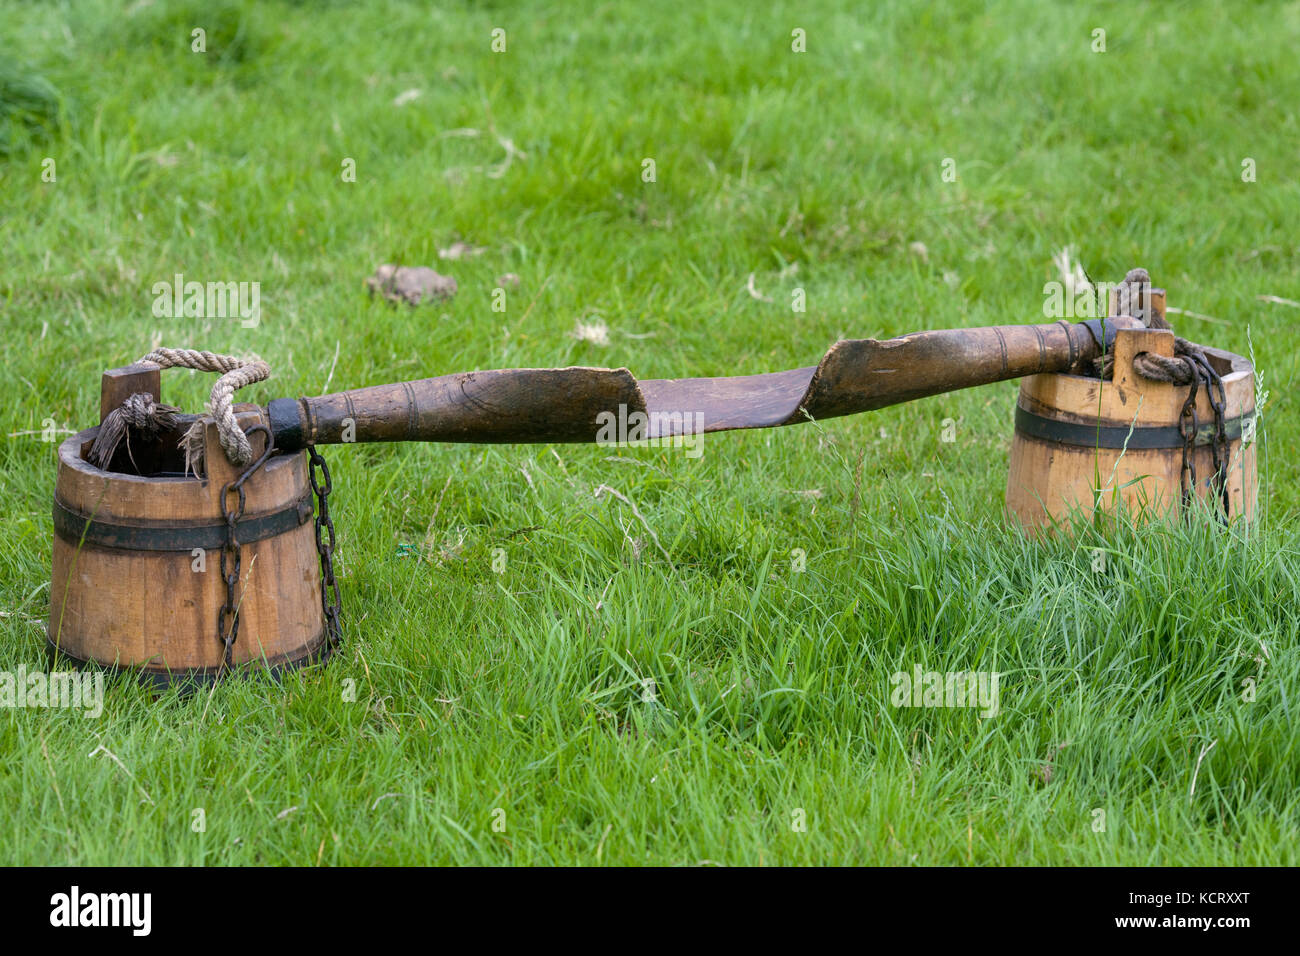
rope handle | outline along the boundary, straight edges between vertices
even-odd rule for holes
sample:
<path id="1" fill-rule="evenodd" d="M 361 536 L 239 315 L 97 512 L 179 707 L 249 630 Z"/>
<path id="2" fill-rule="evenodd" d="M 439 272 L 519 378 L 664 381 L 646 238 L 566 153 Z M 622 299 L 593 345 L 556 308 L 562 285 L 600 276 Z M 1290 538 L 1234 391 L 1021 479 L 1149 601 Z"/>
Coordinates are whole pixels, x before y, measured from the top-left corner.
<path id="1" fill-rule="evenodd" d="M 183 368 L 222 373 L 210 392 L 208 410 L 216 424 L 220 443 L 229 461 L 236 465 L 247 465 L 253 458 L 251 444 L 239 426 L 233 411 L 233 393 L 240 388 L 270 378 L 270 367 L 265 361 L 255 356 L 247 359 L 200 350 L 159 347 L 139 359 L 137 364 L 150 363 L 163 368 Z M 187 433 L 183 442 L 188 462 L 201 460 L 203 443 L 203 424 L 196 421 Z"/>
<path id="2" fill-rule="evenodd" d="M 1142 377 L 1150 381 L 1180 386 L 1190 385 L 1200 378 L 1199 368 L 1207 365 L 1202 349 L 1188 340 L 1175 336 L 1174 356 L 1165 356 L 1150 352 L 1140 352 L 1133 357 L 1132 368 Z M 1171 324 L 1160 314 L 1149 307 L 1144 298 L 1150 288 L 1151 280 L 1148 271 L 1142 268 L 1130 269 L 1117 289 L 1115 311 L 1117 315 L 1131 315 L 1143 321 L 1147 328 L 1172 330 Z M 1106 352 L 1095 364 L 1095 373 L 1102 379 L 1113 379 L 1113 352 Z"/>
<path id="3" fill-rule="evenodd" d="M 208 410 L 217 427 L 219 440 L 228 460 L 234 465 L 247 465 L 253 458 L 252 448 L 248 438 L 239 426 L 233 410 L 233 393 L 246 385 L 265 380 L 271 375 L 269 365 L 257 356 L 246 359 L 200 350 L 159 347 L 140 358 L 135 364 L 151 364 L 163 368 L 185 368 L 223 373 L 210 392 Z M 174 426 L 179 409 L 157 403 L 152 395 L 140 393 L 128 396 L 121 407 L 110 412 L 103 422 L 89 456 L 91 462 L 101 468 L 107 467 L 122 440 L 127 438 L 128 425 L 151 435 Z M 191 425 L 180 443 L 185 455 L 185 469 L 197 475 L 202 463 L 205 449 L 205 426 L 201 419 Z"/>

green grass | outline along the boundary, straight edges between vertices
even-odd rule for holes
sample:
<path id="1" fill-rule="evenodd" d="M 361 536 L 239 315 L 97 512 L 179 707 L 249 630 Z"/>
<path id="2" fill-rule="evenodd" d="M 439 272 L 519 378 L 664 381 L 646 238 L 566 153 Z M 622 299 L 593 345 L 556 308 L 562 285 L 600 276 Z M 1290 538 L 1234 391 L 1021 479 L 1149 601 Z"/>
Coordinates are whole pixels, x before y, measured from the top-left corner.
<path id="1" fill-rule="evenodd" d="M 1006 527 L 1001 513 L 1016 384 L 985 387 L 818 426 L 711 438 L 698 461 L 668 450 L 581 447 L 364 446 L 332 450 L 348 644 L 331 665 L 285 679 L 237 681 L 191 699 L 110 683 L 103 717 L 13 708 L 0 714 L 0 863 L 775 863 L 1294 864 L 1300 820 L 1300 606 L 1295 309 L 1256 296 L 1300 299 L 1294 4 L 1138 4 L 779 4 L 764 14 L 715 2 L 596 6 L 255 3 L 2 3 L 0 7 L 0 355 L 0 670 L 41 667 L 52 530 L 53 446 L 28 432 L 93 424 L 100 372 L 163 344 L 262 354 L 276 372 L 257 400 L 485 367 L 624 364 L 643 377 L 746 373 L 812 364 L 835 338 L 1039 320 L 1053 253 L 1071 243 L 1098 280 L 1143 264 L 1168 291 L 1183 335 L 1256 357 L 1269 392 L 1261 479 L 1267 514 L 1249 537 L 1212 527 L 1111 529 L 1039 544 Z M 262 283 L 262 324 L 154 318 L 150 288 L 174 275 Z M 921 668 L 1002 672 L 1000 714 L 890 706 L 890 674 Z M 453 302 L 408 312 L 366 299 L 361 282 L 378 262 L 434 265 L 461 283 Z M 169 371 L 164 398 L 196 411 L 211 379 Z M 459 237 L 489 248 L 478 259 L 440 263 L 436 251 Z M 608 348 L 572 338 L 575 320 L 608 322 Z M 500 273 L 521 275 L 504 314 L 489 307 Z M 507 29 L 507 53 L 489 51 L 492 28 Z M 189 51 L 196 26 L 207 29 L 207 54 Z M 791 53 L 793 28 L 807 30 L 808 53 Z M 807 313 L 789 311 L 794 288 L 807 291 Z M 1107 29 L 1107 53 L 1090 51 L 1095 27 Z M 945 418 L 956 420 L 957 443 L 939 441 Z M 356 160 L 357 182 L 340 180 L 343 158 Z M 641 182 L 644 158 L 656 159 L 657 182 Z"/>

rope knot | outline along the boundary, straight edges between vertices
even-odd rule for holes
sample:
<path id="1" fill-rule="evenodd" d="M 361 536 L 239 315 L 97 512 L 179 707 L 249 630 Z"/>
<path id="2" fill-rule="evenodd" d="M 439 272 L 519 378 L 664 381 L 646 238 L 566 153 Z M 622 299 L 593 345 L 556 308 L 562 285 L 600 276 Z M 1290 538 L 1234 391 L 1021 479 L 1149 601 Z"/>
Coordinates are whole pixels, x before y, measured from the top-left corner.
<path id="1" fill-rule="evenodd" d="M 156 402 L 151 393 L 136 393 L 129 396 L 115 413 L 120 414 L 127 425 L 144 431 L 151 436 L 163 429 L 172 427 L 175 423 L 175 416 L 179 413 L 179 409 Z"/>
<path id="2" fill-rule="evenodd" d="M 135 393 L 128 396 L 119 407 L 110 411 L 103 421 L 89 454 L 89 460 L 98 467 L 106 469 L 122 441 L 127 439 L 127 456 L 135 463 L 131 454 L 128 429 L 133 428 L 143 433 L 147 439 L 154 439 L 159 432 L 175 427 L 180 410 L 175 407 L 156 402 L 151 393 Z"/>

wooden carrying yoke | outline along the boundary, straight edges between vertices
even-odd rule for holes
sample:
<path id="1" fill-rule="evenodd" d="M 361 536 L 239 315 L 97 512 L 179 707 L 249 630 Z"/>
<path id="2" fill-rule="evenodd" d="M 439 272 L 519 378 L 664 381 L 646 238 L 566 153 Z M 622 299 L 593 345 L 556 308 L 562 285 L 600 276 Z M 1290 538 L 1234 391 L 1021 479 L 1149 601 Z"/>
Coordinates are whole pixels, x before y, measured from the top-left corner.
<path id="1" fill-rule="evenodd" d="M 852 414 L 963 388 L 1024 377 L 1008 499 L 1011 512 L 1032 526 L 1061 512 L 1037 504 L 1082 495 L 1085 457 L 1091 475 L 1093 451 L 1077 429 L 1098 426 L 1098 390 L 1104 428 L 1127 426 L 1141 397 L 1141 436 L 1177 425 L 1177 395 L 1132 380 L 1132 350 L 1164 348 L 1169 333 L 1149 333 L 1135 317 L 920 333 L 887 340 L 841 340 L 815 366 L 739 377 L 637 380 L 626 368 L 518 369 L 461 373 L 312 397 L 275 399 L 267 407 L 233 403 L 227 374 L 246 384 L 270 374 L 264 363 L 184 350 L 156 350 L 153 361 L 222 370 L 207 416 L 183 415 L 160 404 L 161 380 L 158 364 L 140 364 L 104 373 L 100 424 L 61 443 L 54 506 L 55 535 L 48 639 L 51 650 L 78 662 L 131 667 L 153 682 L 212 678 L 239 666 L 291 667 L 326 655 L 337 640 L 338 602 L 332 566 L 333 527 L 328 514 L 329 475 L 315 446 L 341 442 L 422 441 L 511 443 L 600 441 L 605 416 L 642 414 L 649 428 L 631 439 L 671 438 L 685 430 L 708 432 L 782 426 Z M 1125 459 L 1170 483 L 1166 447 L 1136 443 Z M 1247 410 L 1240 360 L 1223 352 L 1235 409 Z M 1083 375 L 1115 345 L 1116 381 L 1112 385 Z M 1253 450 L 1239 493 L 1243 514 L 1253 508 Z"/>

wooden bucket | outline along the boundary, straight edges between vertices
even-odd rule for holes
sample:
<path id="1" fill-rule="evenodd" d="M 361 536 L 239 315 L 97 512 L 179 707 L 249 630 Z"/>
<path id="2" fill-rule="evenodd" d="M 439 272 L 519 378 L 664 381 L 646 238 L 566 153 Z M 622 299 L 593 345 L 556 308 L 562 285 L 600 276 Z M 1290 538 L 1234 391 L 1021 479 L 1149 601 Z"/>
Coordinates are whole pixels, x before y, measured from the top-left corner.
<path id="1" fill-rule="evenodd" d="M 215 426 L 208 420 L 205 459 L 208 474 L 203 479 L 183 475 L 183 463 L 173 460 L 146 477 L 98 469 L 85 459 L 98 428 L 85 430 L 61 443 L 54 506 L 55 532 L 48 641 L 52 652 L 77 662 L 134 668 L 149 682 L 163 686 L 176 680 L 210 680 L 222 670 L 226 647 L 219 633 L 219 615 L 227 594 L 220 559 L 227 532 L 221 501 L 222 489 L 244 470 L 231 465 L 219 445 Z M 240 629 L 230 657 L 233 665 L 266 666 L 275 671 L 324 656 L 327 647 L 308 471 L 305 454 L 274 454 L 246 479 L 246 510 L 235 526 L 242 553 L 237 596 Z M 255 406 L 238 406 L 244 430 L 262 421 Z M 265 450 L 265 432 L 250 435 L 256 457 Z"/>
<path id="2" fill-rule="evenodd" d="M 1140 519 L 1176 514 L 1182 510 L 1182 471 L 1184 440 L 1178 426 L 1190 387 L 1150 381 L 1133 370 L 1133 356 L 1143 351 L 1173 356 L 1175 335 L 1169 330 L 1120 330 L 1115 341 L 1114 382 L 1066 374 L 1035 375 L 1021 380 L 1006 496 L 1007 512 L 1026 529 L 1047 529 L 1075 514 L 1091 519 L 1095 511 L 1125 510 Z M 1247 358 L 1205 347 L 1208 359 L 1222 377 L 1226 395 L 1225 420 L 1228 442 L 1229 518 L 1254 517 L 1257 493 L 1255 442 L 1243 442 L 1243 432 L 1250 437 L 1255 411 L 1254 370 Z M 1197 497 L 1221 509 L 1212 487 L 1214 412 L 1203 387 L 1196 402 L 1198 431 L 1193 453 Z M 1158 309 L 1163 315 L 1163 292 L 1159 293 Z"/>

